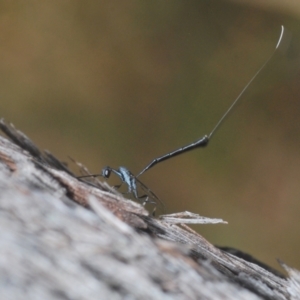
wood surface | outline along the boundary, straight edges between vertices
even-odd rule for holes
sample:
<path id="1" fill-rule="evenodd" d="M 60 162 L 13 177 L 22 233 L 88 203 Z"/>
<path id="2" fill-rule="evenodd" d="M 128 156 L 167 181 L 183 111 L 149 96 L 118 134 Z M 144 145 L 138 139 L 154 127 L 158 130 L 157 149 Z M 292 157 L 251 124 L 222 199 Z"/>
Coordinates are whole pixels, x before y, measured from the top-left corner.
<path id="1" fill-rule="evenodd" d="M 217 248 L 187 226 L 184 219 L 178 216 L 154 217 L 140 204 L 125 198 L 113 188 L 99 180 L 80 180 L 58 159 L 49 152 L 40 150 L 26 135 L 1 120 L 0 125 L 2 130 L 10 139 L 0 136 L 0 240 L 1 299 L 300 299 L 300 273 L 281 263 L 281 267 L 288 273 L 286 277 L 246 254 L 234 249 L 226 248 Z M 190 213 L 187 219 L 196 222 L 221 222 L 221 220 L 213 220 L 202 218 Z M 84 167 L 79 165 L 82 172 L 88 172 Z"/>

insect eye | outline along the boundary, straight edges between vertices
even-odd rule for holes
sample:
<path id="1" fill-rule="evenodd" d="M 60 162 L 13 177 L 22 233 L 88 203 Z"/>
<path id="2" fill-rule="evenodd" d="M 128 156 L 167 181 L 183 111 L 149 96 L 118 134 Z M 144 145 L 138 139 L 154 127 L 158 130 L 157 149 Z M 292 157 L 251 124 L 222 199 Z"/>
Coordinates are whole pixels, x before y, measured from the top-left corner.
<path id="1" fill-rule="evenodd" d="M 109 178 L 111 173 L 111 172 L 110 168 L 106 167 L 102 169 L 102 176 L 105 178 Z"/>

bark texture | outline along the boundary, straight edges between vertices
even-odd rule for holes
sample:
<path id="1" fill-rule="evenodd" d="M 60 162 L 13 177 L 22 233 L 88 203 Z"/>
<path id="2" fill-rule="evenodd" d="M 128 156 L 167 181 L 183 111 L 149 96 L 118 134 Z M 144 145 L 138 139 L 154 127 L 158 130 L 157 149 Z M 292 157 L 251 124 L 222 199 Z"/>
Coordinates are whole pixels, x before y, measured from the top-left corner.
<path id="1" fill-rule="evenodd" d="M 0 136 L 0 273 L 1 299 L 248 299 L 300 299 L 300 273 L 281 263 L 289 274 L 287 278 L 244 253 L 231 249 L 219 249 L 184 225 L 175 224 L 167 219 L 153 218 L 143 206 L 125 198 L 114 189 L 99 181 L 87 182 L 79 179 L 62 163 L 48 152 L 42 152 L 22 133 L 1 120 L 0 125 L 2 130 L 12 141 Z"/>

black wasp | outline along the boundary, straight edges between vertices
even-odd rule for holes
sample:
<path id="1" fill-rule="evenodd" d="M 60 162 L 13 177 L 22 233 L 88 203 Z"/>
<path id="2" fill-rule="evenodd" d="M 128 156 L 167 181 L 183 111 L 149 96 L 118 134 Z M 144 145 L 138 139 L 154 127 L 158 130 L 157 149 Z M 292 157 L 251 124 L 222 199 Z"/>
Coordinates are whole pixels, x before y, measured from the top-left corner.
<path id="1" fill-rule="evenodd" d="M 213 135 L 233 109 L 242 96 L 246 90 L 255 79 L 262 70 L 268 63 L 271 59 L 281 44 L 284 34 L 284 28 L 285 27 L 281 26 L 281 33 L 274 51 L 266 61 L 255 74 L 247 84 L 241 92 L 221 118 L 210 133 L 191 143 L 154 159 L 136 176 L 133 175 L 127 168 L 123 167 L 119 167 L 119 169 L 114 169 L 108 166 L 102 169 L 101 174 L 97 174 L 81 176 L 77 178 L 90 177 L 94 177 L 101 176 L 105 178 L 109 178 L 112 172 L 118 176 L 121 180 L 121 184 L 115 187 L 118 188 L 124 183 L 128 186 L 128 193 L 132 194 L 134 198 L 140 201 L 145 205 L 147 203 L 160 204 L 164 210 L 163 202 L 144 184 L 137 178 L 151 168 L 157 164 L 166 160 L 182 154 L 191 150 L 207 146 Z M 145 194 L 140 196 L 138 193 L 138 186 L 143 190 Z"/>

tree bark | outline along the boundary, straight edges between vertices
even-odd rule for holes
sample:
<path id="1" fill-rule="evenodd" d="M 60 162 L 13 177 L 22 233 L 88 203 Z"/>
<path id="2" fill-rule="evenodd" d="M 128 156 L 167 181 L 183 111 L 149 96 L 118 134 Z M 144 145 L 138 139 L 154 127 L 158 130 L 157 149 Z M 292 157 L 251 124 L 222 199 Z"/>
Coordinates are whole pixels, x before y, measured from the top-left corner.
<path id="1" fill-rule="evenodd" d="M 29 138 L 1 120 L 0 127 L 12 141 L 0 136 L 0 240 L 1 299 L 206 299 L 300 299 L 300 273 L 282 264 L 289 274 L 287 278 L 244 253 L 231 249 L 219 249 L 184 225 L 177 224 L 180 220 L 171 222 L 169 218 L 155 218 L 141 205 L 125 198 L 114 189 L 100 181 L 89 182 L 80 180 L 61 162 L 48 152 L 41 152 Z"/>

